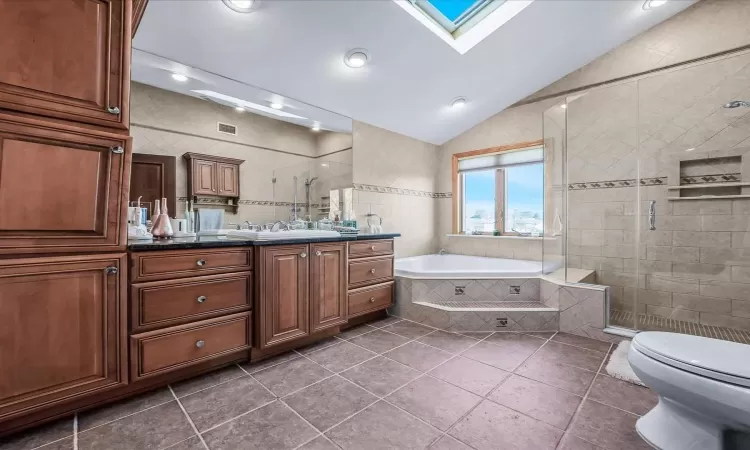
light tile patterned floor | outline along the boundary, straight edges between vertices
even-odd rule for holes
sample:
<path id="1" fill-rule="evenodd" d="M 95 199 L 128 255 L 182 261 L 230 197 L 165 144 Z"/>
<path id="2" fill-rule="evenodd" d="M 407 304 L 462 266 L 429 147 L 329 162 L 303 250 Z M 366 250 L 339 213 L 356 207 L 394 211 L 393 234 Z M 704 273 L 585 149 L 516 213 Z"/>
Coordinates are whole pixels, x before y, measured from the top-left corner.
<path id="1" fill-rule="evenodd" d="M 641 313 L 638 316 L 638 329 L 642 331 L 662 331 L 679 333 L 706 337 L 740 343 L 750 344 L 750 332 L 746 331 L 729 328 L 706 325 L 691 322 L 675 320 L 675 319 Z M 632 328 L 634 325 L 634 320 L 633 313 L 629 311 L 615 310 L 610 310 L 610 325 Z"/>
<path id="2" fill-rule="evenodd" d="M 0 441 L 0 450 L 147 449 L 195 450 L 276 449 L 324 450 L 427 449 L 522 449 L 534 450 L 649 449 L 634 430 L 635 421 L 657 403 L 652 391 L 611 378 L 601 371 L 612 344 L 563 333 L 476 333 L 465 335 L 446 332 L 392 317 L 347 331 L 337 337 L 259 363 L 232 366 L 146 394 L 50 424 Z"/>

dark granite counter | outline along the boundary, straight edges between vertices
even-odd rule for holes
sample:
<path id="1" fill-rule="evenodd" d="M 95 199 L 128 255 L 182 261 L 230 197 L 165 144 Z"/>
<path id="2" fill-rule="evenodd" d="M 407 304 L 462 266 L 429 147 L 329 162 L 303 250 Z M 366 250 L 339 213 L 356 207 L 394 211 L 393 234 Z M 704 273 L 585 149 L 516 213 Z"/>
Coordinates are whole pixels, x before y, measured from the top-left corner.
<path id="1" fill-rule="evenodd" d="M 277 240 L 258 240 L 254 241 L 235 238 L 228 238 L 225 236 L 200 236 L 192 238 L 177 238 L 161 240 L 134 240 L 128 241 L 128 251 L 135 251 L 165 250 L 182 249 L 213 248 L 227 247 L 250 246 L 260 246 L 328 242 L 338 242 L 364 240 L 385 239 L 389 239 L 402 236 L 399 233 L 383 233 L 379 234 L 360 234 L 356 236 L 348 236 L 317 238 Z"/>

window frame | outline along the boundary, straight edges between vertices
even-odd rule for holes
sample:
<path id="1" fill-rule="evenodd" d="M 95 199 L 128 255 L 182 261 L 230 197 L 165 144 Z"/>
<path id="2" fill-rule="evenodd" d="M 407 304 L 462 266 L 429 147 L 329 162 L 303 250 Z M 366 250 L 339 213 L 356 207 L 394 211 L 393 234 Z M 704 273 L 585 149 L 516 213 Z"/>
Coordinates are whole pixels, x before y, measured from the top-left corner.
<path id="1" fill-rule="evenodd" d="M 452 154 L 452 228 L 453 234 L 463 234 L 463 229 L 464 181 L 463 177 L 458 170 L 458 162 L 461 159 L 505 152 L 544 147 L 544 140 L 530 141 L 495 147 Z M 503 176 L 502 184 L 496 182 L 495 203 L 495 212 L 496 230 L 497 228 L 497 222 L 501 223 L 500 232 L 500 236 L 519 236 L 518 232 L 505 232 L 505 206 L 507 203 L 507 191 L 505 187 L 507 184 L 507 180 L 504 169 L 497 169 Z M 493 233 L 484 232 L 480 235 L 492 235 Z M 498 210 L 500 213 L 500 218 L 498 221 Z M 498 197 L 501 197 L 502 201 L 498 201 Z"/>
<path id="2" fill-rule="evenodd" d="M 438 9 L 426 0 L 408 0 L 414 7 L 430 20 L 438 25 L 454 38 L 464 33 L 506 2 L 507 0 L 500 1 L 494 0 L 478 0 L 468 9 L 461 14 L 455 22 L 449 19 Z"/>

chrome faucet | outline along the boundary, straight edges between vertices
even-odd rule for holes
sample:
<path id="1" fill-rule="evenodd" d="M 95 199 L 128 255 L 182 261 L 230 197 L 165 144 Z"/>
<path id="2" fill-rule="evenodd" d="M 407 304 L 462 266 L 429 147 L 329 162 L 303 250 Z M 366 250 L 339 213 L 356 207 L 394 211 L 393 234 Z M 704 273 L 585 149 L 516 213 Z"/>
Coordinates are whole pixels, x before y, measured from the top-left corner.
<path id="1" fill-rule="evenodd" d="M 448 251 L 444 248 L 441 248 L 439 251 L 439 255 L 445 255 L 447 252 Z"/>
<path id="2" fill-rule="evenodd" d="M 274 222 L 270 229 L 270 231 L 275 232 L 281 231 L 283 228 L 284 232 L 289 230 L 289 224 L 286 222 L 280 220 L 275 222 Z"/>

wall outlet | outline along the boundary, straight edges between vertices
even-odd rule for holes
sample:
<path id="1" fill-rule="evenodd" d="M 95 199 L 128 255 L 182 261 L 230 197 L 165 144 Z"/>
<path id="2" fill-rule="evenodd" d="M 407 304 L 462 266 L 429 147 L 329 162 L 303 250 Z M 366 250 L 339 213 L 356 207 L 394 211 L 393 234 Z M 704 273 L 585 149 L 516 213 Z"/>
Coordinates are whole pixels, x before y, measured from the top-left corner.
<path id="1" fill-rule="evenodd" d="M 509 286 L 509 295 L 519 295 L 521 291 L 521 287 L 520 286 L 516 286 L 513 285 Z"/>
<path id="2" fill-rule="evenodd" d="M 465 286 L 455 286 L 455 291 L 454 295 L 458 296 L 461 295 L 465 295 Z"/>

